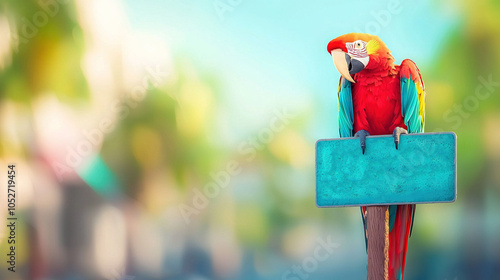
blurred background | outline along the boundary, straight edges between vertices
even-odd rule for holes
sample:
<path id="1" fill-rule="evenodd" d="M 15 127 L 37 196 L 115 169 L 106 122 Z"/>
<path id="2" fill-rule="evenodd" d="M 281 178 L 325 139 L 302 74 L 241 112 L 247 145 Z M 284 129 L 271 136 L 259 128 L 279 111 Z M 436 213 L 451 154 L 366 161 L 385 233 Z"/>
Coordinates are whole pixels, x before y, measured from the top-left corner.
<path id="1" fill-rule="evenodd" d="M 7 180 L 7 164 L 16 163 L 17 175 L 16 273 L 7 270 L 7 226 L 0 226 L 0 279 L 318 279 L 364 279 L 366 275 L 366 254 L 359 208 L 317 209 L 314 196 L 314 144 L 317 139 L 338 137 L 337 114 L 337 91 L 339 76 L 325 47 L 330 40 L 348 32 L 365 32 L 380 36 L 391 50 L 398 64 L 404 57 L 414 60 L 421 70 L 427 93 L 426 131 L 455 131 L 458 136 L 458 200 L 452 204 L 420 205 L 417 209 L 413 234 L 409 243 L 405 279 L 499 279 L 500 271 L 500 7 L 499 1 L 360 1 L 280 1 L 210 0 L 205 1 L 61 0 L 0 1 L 0 161 L 2 186 Z M 0 192 L 0 220 L 7 221 L 7 191 Z"/>

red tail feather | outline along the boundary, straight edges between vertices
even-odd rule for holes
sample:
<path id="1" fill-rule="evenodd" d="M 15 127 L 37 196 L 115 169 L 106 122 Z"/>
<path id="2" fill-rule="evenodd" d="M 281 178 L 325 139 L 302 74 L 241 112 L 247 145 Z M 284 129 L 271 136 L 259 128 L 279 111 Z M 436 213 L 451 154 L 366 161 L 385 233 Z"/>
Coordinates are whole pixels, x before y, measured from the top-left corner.
<path id="1" fill-rule="evenodd" d="M 389 234 L 389 280 L 402 280 L 404 277 L 404 271 L 408 239 L 410 232 L 413 209 L 414 205 L 398 205 L 394 224 Z"/>

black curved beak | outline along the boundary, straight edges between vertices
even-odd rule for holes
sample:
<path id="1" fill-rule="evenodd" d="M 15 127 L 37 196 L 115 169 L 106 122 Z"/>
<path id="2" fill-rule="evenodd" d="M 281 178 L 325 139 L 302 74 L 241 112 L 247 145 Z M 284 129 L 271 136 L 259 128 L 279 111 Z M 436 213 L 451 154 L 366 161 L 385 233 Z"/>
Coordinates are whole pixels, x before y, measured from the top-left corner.
<path id="1" fill-rule="evenodd" d="M 358 73 L 365 68 L 365 65 L 363 63 L 356 59 L 351 57 L 351 56 L 346 53 L 345 56 L 346 61 L 348 66 L 349 73 L 351 76 L 357 73 Z"/>

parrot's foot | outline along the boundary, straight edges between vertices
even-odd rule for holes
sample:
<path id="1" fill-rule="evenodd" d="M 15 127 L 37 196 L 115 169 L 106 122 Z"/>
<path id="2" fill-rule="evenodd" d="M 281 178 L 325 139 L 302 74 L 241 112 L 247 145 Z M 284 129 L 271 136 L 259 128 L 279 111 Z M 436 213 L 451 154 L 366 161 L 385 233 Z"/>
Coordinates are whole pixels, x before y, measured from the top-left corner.
<path id="1" fill-rule="evenodd" d="M 393 132 L 394 141 L 396 149 L 398 149 L 400 137 L 401 134 L 408 134 L 408 131 L 405 129 L 400 127 L 396 127 Z"/>
<path id="2" fill-rule="evenodd" d="M 366 145 L 366 137 L 370 135 L 368 131 L 364 130 L 359 130 L 359 131 L 355 133 L 354 137 L 358 137 L 360 138 L 360 142 L 363 155 L 365 153 Z"/>

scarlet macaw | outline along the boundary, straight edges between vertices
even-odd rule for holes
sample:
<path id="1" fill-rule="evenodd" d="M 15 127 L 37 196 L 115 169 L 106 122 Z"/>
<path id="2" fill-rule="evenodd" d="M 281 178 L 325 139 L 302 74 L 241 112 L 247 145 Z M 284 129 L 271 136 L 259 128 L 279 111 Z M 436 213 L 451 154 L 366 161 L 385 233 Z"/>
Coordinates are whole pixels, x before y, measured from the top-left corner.
<path id="1" fill-rule="evenodd" d="M 377 135 L 392 134 L 394 138 L 395 148 L 398 149 L 400 134 L 424 132 L 425 108 L 425 89 L 419 70 L 413 61 L 406 59 L 402 61 L 401 65 L 395 65 L 393 55 L 378 36 L 360 33 L 350 33 L 336 38 L 330 41 L 327 47 L 328 52 L 332 55 L 335 66 L 341 75 L 338 94 L 339 110 L 339 123 L 340 137 L 359 137 L 363 155 L 366 148 L 365 139 L 367 135 Z M 411 234 L 415 209 L 414 203 L 407 205 L 389 205 L 389 264 L 388 269 L 389 279 L 403 279 L 408 238 Z M 366 238 L 366 210 L 363 206 L 361 209 Z"/>

